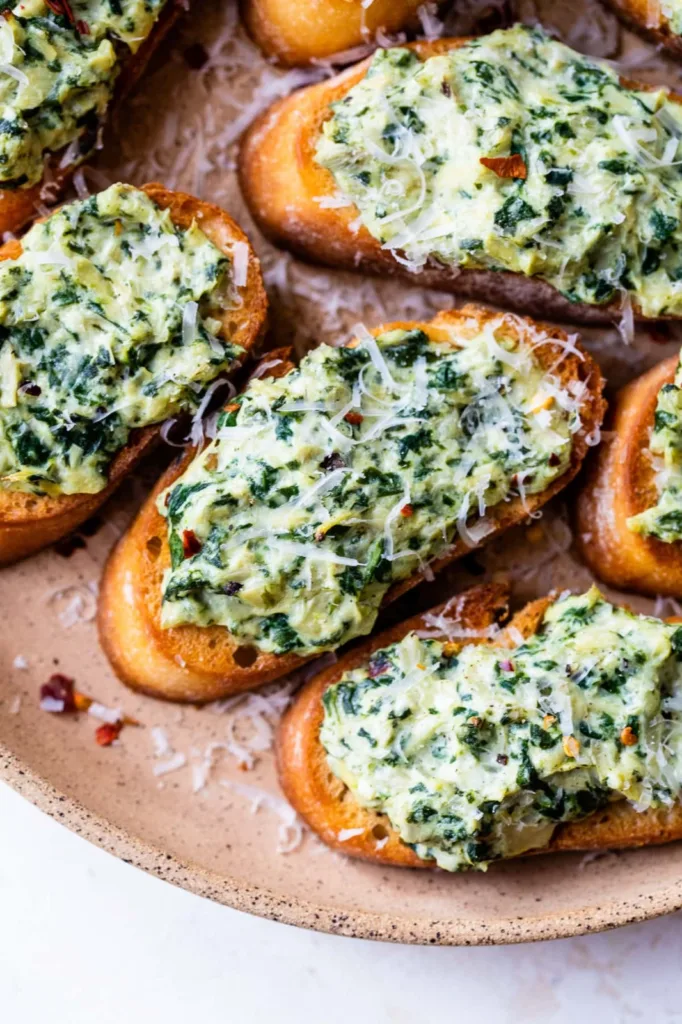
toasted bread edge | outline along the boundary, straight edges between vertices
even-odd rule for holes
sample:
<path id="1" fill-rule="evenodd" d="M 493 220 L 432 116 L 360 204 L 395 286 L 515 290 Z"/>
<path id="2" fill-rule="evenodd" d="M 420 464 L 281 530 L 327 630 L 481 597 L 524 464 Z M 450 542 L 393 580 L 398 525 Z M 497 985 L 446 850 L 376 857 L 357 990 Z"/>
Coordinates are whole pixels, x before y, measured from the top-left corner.
<path id="1" fill-rule="evenodd" d="M 616 396 L 606 434 L 590 465 L 586 483 L 576 502 L 576 538 L 582 557 L 597 576 L 612 586 L 650 595 L 682 596 L 682 544 L 665 542 L 638 534 L 628 528 L 627 519 L 653 505 L 657 499 L 654 471 L 649 452 L 649 438 L 660 388 L 674 379 L 678 358 L 674 356 L 661 362 L 623 388 Z"/>
<path id="2" fill-rule="evenodd" d="M 342 98 L 364 75 L 371 59 L 366 59 L 330 79 L 302 89 L 278 101 L 255 120 L 242 138 L 238 162 L 239 182 L 250 211 L 261 231 L 275 244 L 313 263 L 381 277 L 398 277 L 418 285 L 484 301 L 494 301 L 496 305 L 533 315 L 578 323 L 608 324 L 619 320 L 624 310 L 618 301 L 599 307 L 571 302 L 547 282 L 517 273 L 428 266 L 415 273 L 401 264 L 361 225 L 357 227 L 357 207 L 323 207 L 319 200 L 337 193 L 333 175 L 314 161 L 315 146 L 324 121 L 330 116 L 330 105 Z M 469 41 L 464 37 L 406 44 L 424 58 L 459 47 Z M 652 89 L 647 84 L 629 83 L 637 88 Z M 671 99 L 681 102 L 682 98 L 671 92 Z M 645 319 L 633 305 L 634 316 Z"/>
<path id="3" fill-rule="evenodd" d="M 276 746 L 279 781 L 287 799 L 303 820 L 326 845 L 353 858 L 399 867 L 434 868 L 434 862 L 421 858 L 401 840 L 386 816 L 361 807 L 352 794 L 331 771 L 319 735 L 324 713 L 322 699 L 325 690 L 339 680 L 344 673 L 364 664 L 375 650 L 398 641 L 413 629 L 424 628 L 423 617 L 416 616 L 358 646 L 329 668 L 307 682 L 281 720 L 278 730 Z M 609 850 L 661 844 L 682 838 L 682 804 L 639 812 L 624 801 L 618 801 L 580 821 L 558 826 L 548 847 L 531 853 Z M 472 588 L 460 595 L 448 617 L 468 629 L 482 629 L 504 616 L 507 602 L 506 588 L 490 585 Z M 552 598 L 532 602 L 515 615 L 509 624 L 527 638 L 536 630 Z M 513 645 L 512 637 L 504 632 L 494 643 L 501 646 Z"/>

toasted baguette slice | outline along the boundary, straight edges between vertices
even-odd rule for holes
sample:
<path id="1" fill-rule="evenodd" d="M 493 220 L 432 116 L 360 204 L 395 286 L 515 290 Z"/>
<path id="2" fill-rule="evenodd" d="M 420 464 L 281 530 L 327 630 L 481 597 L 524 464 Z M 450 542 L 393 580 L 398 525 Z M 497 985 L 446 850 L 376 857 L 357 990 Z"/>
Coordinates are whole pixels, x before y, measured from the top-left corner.
<path id="1" fill-rule="evenodd" d="M 277 740 L 277 757 L 280 783 L 287 799 L 316 835 L 332 848 L 350 856 L 386 865 L 423 868 L 435 867 L 434 863 L 421 858 L 401 840 L 385 815 L 361 807 L 347 788 L 331 771 L 319 737 L 323 716 L 322 695 L 346 672 L 362 666 L 374 651 L 398 641 L 413 629 L 431 629 L 421 616 L 416 616 L 354 648 L 332 666 L 309 681 L 300 692 L 280 723 Z M 669 809 L 636 812 L 629 804 L 619 801 L 581 821 L 559 825 L 547 849 L 551 851 L 571 851 L 622 848 L 663 843 L 682 838 L 682 807 L 678 804 Z M 507 591 L 500 585 L 483 585 L 465 592 L 455 601 L 436 609 L 465 629 L 483 633 L 492 623 L 504 620 L 507 610 Z M 535 632 L 551 600 L 547 597 L 530 603 L 512 618 L 510 624 L 526 638 Z M 515 645 L 505 629 L 494 643 L 503 647 Z"/>
<path id="2" fill-rule="evenodd" d="M 370 5 L 362 4 L 360 0 L 240 0 L 241 15 L 249 34 L 266 56 L 288 66 L 307 65 L 316 60 L 323 60 L 371 41 L 378 30 L 394 33 L 407 28 L 415 28 L 419 23 L 417 12 L 424 0 L 374 0 Z"/>
<path id="3" fill-rule="evenodd" d="M 618 392 L 613 408 L 608 439 L 603 441 L 592 464 L 586 485 L 577 502 L 578 541 L 584 559 L 596 575 L 612 586 L 652 595 L 682 596 L 682 543 L 670 543 L 636 533 L 628 528 L 626 519 L 651 507 L 657 500 L 654 471 L 649 452 L 649 442 L 658 395 L 662 386 L 673 381 L 679 359 L 676 355 L 660 363 Z"/>
<path id="4" fill-rule="evenodd" d="M 92 515 L 107 499 L 123 479 L 156 444 L 161 429 L 160 425 L 133 431 L 126 446 L 116 456 L 111 464 L 108 487 L 95 494 L 43 496 L 0 488 L 0 567 L 35 552 L 70 532 Z M 265 329 L 267 302 L 258 261 L 244 234 L 227 213 L 218 207 L 183 193 L 170 191 L 158 183 L 143 186 L 143 191 L 162 209 L 170 208 L 172 218 L 177 225 L 188 228 L 195 219 L 208 238 L 222 251 L 230 255 L 234 243 L 246 243 L 249 247 L 249 258 L 246 284 L 242 290 L 243 301 L 237 309 L 226 309 L 221 313 L 223 335 L 242 346 L 248 353 L 257 345 Z M 17 258 L 22 252 L 21 242 L 15 239 L 0 247 L 0 259 Z"/>
<path id="5" fill-rule="evenodd" d="M 682 38 L 670 31 L 669 22 L 662 9 L 664 5 L 658 2 L 653 3 L 649 0 L 604 0 L 605 4 L 616 14 L 625 25 L 640 35 L 650 40 L 666 50 L 672 56 L 678 59 L 682 59 Z"/>
<path id="6" fill-rule="evenodd" d="M 7 189 L 0 188 L 0 237 L 6 232 L 15 233 L 28 223 L 36 218 L 40 209 L 57 201 L 62 195 L 76 170 L 91 154 L 62 166 L 62 161 L 65 149 L 48 155 L 46 171 L 41 182 L 27 188 Z M 165 5 L 151 32 L 136 53 L 124 58 L 117 80 L 108 117 L 118 108 L 135 86 L 145 70 L 150 60 L 164 38 L 187 7 L 185 0 L 167 0 Z"/>
<path id="7" fill-rule="evenodd" d="M 192 702 L 210 701 L 272 681 L 309 660 L 293 654 L 282 655 L 260 652 L 254 647 L 241 644 L 223 627 L 182 626 L 163 630 L 160 625 L 162 577 L 170 562 L 166 523 L 154 505 L 159 493 L 181 475 L 195 453 L 189 452 L 179 463 L 170 467 L 111 556 L 104 573 L 101 592 L 99 624 L 101 642 L 119 677 L 132 688 L 167 699 Z M 582 427 L 574 437 L 571 463 L 567 471 L 540 494 L 528 496 L 525 506 L 519 497 L 487 511 L 496 524 L 484 543 L 523 520 L 565 486 L 577 473 L 588 449 L 586 439 L 602 419 L 605 407 L 601 394 L 603 382 L 598 368 L 586 354 L 584 360 L 569 352 L 557 372 L 564 384 L 573 379 L 585 380 L 587 387 L 582 413 Z M 499 316 L 474 306 L 441 313 L 430 323 L 392 323 L 373 330 L 375 336 L 388 329 L 420 327 L 437 340 L 452 342 L 458 325 L 475 317 L 481 323 Z M 422 573 L 392 585 L 383 599 L 385 605 L 422 581 Z M 471 550 L 459 539 L 447 555 L 431 563 L 431 569 L 437 571 Z M 536 357 L 547 367 L 555 363 L 558 351 L 553 343 L 541 343 L 535 350 Z M 542 325 L 552 338 L 563 339 L 567 337 L 559 329 Z M 518 329 L 533 328 L 532 321 L 512 318 Z M 276 368 L 281 372 L 287 370 L 286 362 Z"/>
<path id="8" fill-rule="evenodd" d="M 304 88 L 275 103 L 254 121 L 242 140 L 238 166 L 241 188 L 253 216 L 263 233 L 276 244 L 309 261 L 348 270 L 407 279 L 414 283 L 524 311 L 534 316 L 586 323 L 610 323 L 620 318 L 623 309 L 619 303 L 597 306 L 571 302 L 546 281 L 516 273 L 428 265 L 418 272 L 408 270 L 361 225 L 357 230 L 358 209 L 353 205 L 344 207 L 322 206 L 319 199 L 337 193 L 333 175 L 313 159 L 322 124 L 331 116 L 330 105 L 344 97 L 366 74 L 371 58 L 323 82 Z M 422 59 L 463 46 L 469 40 L 462 38 L 408 44 Z M 627 85 L 640 89 L 654 88 L 629 81 Z M 642 318 L 633 303 L 634 316 Z M 671 98 L 682 103 L 682 98 L 671 94 Z"/>

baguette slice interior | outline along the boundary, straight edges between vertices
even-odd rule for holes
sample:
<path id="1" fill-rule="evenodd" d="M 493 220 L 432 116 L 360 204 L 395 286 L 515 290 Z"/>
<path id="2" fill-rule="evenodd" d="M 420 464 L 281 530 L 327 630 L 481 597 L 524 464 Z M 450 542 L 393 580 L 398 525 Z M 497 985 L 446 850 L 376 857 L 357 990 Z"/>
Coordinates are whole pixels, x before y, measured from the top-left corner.
<path id="1" fill-rule="evenodd" d="M 373 39 L 378 30 L 391 34 L 419 26 L 417 11 L 424 0 L 374 0 L 368 5 L 358 0 L 262 0 L 241 0 L 240 5 L 242 18 L 250 35 L 266 56 L 288 66 L 302 66 L 318 60 L 323 60 L 365 44 Z"/>
<path id="2" fill-rule="evenodd" d="M 644 536 L 628 528 L 627 520 L 655 504 L 658 496 L 649 448 L 649 442 L 658 395 L 662 386 L 673 382 L 679 358 L 674 355 L 634 380 L 619 392 L 613 406 L 608 437 L 601 444 L 592 463 L 586 485 L 577 502 L 578 542 L 584 559 L 596 575 L 610 585 L 644 594 L 682 597 L 682 543 L 667 543 L 657 538 Z"/>
<path id="3" fill-rule="evenodd" d="M 620 318 L 623 310 L 619 302 L 598 306 L 571 302 L 546 281 L 517 273 L 428 265 L 416 272 L 409 270 L 375 239 L 364 225 L 357 227 L 358 207 L 325 205 L 319 200 L 337 194 L 333 174 L 313 159 L 323 123 L 331 116 L 331 105 L 344 97 L 364 76 L 371 62 L 369 58 L 330 79 L 302 89 L 276 102 L 254 121 L 242 140 L 238 166 L 241 189 L 253 216 L 263 233 L 275 243 L 307 260 L 324 265 L 383 276 L 397 276 L 429 288 L 434 288 L 516 309 L 534 316 L 586 323 L 610 323 Z M 470 41 L 464 38 L 443 39 L 406 45 L 423 59 L 455 49 Z M 649 85 L 627 81 L 628 86 L 639 89 L 654 89 Z M 670 98 L 681 103 L 682 98 L 670 93 Z M 635 303 L 633 313 L 639 318 Z"/>
<path id="4" fill-rule="evenodd" d="M 669 54 L 678 59 L 682 59 L 682 38 L 671 30 L 669 21 L 663 12 L 664 4 L 652 3 L 648 0 L 604 0 L 607 6 L 613 10 L 628 27 L 666 50 Z"/>
<path id="5" fill-rule="evenodd" d="M 324 714 L 322 700 L 325 690 L 339 680 L 344 673 L 364 665 L 374 651 L 399 641 L 412 630 L 430 628 L 421 616 L 415 616 L 354 648 L 304 686 L 280 722 L 277 740 L 277 758 L 280 783 L 289 802 L 315 834 L 330 847 L 353 857 L 385 865 L 422 868 L 434 867 L 434 863 L 421 858 L 401 840 L 386 816 L 360 806 L 352 794 L 331 771 L 319 736 Z M 682 806 L 637 812 L 626 801 L 618 801 L 580 821 L 559 825 L 548 847 L 540 852 L 605 850 L 660 844 L 682 838 Z M 483 632 L 490 624 L 503 622 L 507 616 L 507 591 L 504 586 L 492 584 L 472 588 L 433 612 L 444 612 L 457 625 L 469 630 Z M 508 625 L 527 638 L 536 631 L 552 598 L 544 598 L 530 603 L 513 616 Z M 507 630 L 502 630 L 495 645 L 513 647 L 514 643 Z"/>
<path id="6" fill-rule="evenodd" d="M 98 493 L 50 496 L 33 494 L 0 488 L 0 565 L 5 565 L 31 554 L 63 537 L 92 515 L 107 499 L 124 478 L 157 443 L 161 428 L 161 424 L 133 431 L 127 444 L 116 456 L 111 464 L 108 486 Z M 173 221 L 179 226 L 189 228 L 194 219 L 217 248 L 230 256 L 235 243 L 248 244 L 248 265 L 246 286 L 241 290 L 243 302 L 237 309 L 225 309 L 221 315 L 223 336 L 242 346 L 248 354 L 257 345 L 265 329 L 267 302 L 258 261 L 245 235 L 227 213 L 220 208 L 184 193 L 171 191 L 158 183 L 144 185 L 142 189 L 161 209 L 170 209 Z M 0 246 L 0 260 L 17 258 L 22 252 L 21 240 L 12 240 Z"/>
<path id="7" fill-rule="evenodd" d="M 80 159 L 63 164 L 64 150 L 47 155 L 47 172 L 43 180 L 28 188 L 6 189 L 0 188 L 0 236 L 6 232 L 15 233 L 37 217 L 38 211 L 44 206 L 46 199 L 49 204 L 56 202 L 63 193 L 78 167 L 84 162 Z M 186 4 L 181 0 L 167 0 L 150 34 L 135 53 L 124 58 L 116 83 L 108 116 L 117 110 L 139 81 L 152 57 L 170 30 L 186 9 Z M 48 192 L 44 197 L 43 192 L 48 180 L 50 183 Z"/>
<path id="8" fill-rule="evenodd" d="M 170 563 L 166 522 L 156 509 L 156 497 L 184 472 L 194 453 L 189 452 L 166 472 L 127 533 L 114 549 L 105 569 L 101 590 L 99 625 L 101 642 L 118 676 L 132 688 L 167 699 L 190 702 L 210 701 L 269 682 L 299 667 L 306 659 L 296 654 L 276 655 L 241 644 L 222 626 L 199 627 L 192 625 L 161 629 L 160 620 L 163 575 Z M 602 397 L 603 380 L 596 364 L 581 350 L 580 355 L 564 350 L 564 357 L 555 372 L 563 385 L 574 379 L 586 382 L 580 430 L 574 435 L 570 467 L 542 492 L 528 497 L 525 503 L 518 497 L 487 510 L 487 517 L 495 520 L 495 528 L 485 539 L 485 544 L 506 529 L 523 521 L 531 513 L 543 505 L 576 475 L 587 452 L 589 436 L 601 422 L 606 407 Z M 444 312 L 428 323 L 392 323 L 372 330 L 375 336 L 386 330 L 419 327 L 436 339 L 455 344 L 458 325 L 475 317 L 480 323 L 500 315 L 472 306 L 456 311 Z M 562 350 L 550 341 L 555 338 L 560 346 L 567 336 L 557 328 L 540 325 L 551 340 L 537 347 L 534 353 L 544 367 L 553 366 Z M 422 573 L 391 585 L 384 598 L 385 605 L 421 581 Z M 435 572 L 470 551 L 459 538 L 448 554 L 430 564 Z M 518 331 L 535 330 L 539 327 L 524 318 L 514 318 Z M 277 368 L 278 377 L 292 367 L 284 361 Z"/>

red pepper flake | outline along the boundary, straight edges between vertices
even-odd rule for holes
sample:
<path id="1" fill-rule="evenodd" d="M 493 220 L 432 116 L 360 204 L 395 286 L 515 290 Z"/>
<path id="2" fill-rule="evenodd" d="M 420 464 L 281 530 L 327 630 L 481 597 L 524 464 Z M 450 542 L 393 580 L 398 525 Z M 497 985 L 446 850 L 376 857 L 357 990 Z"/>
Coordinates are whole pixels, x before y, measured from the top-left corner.
<path id="1" fill-rule="evenodd" d="M 493 172 L 500 178 L 525 180 L 527 177 L 527 168 L 523 159 L 518 153 L 507 157 L 482 157 L 479 162 L 485 167 Z"/>
<path id="2" fill-rule="evenodd" d="M 503 765 L 507 764 L 509 759 L 507 755 L 503 754 L 498 754 L 496 758 L 498 764 Z"/>
<path id="3" fill-rule="evenodd" d="M 74 687 L 74 679 L 59 673 L 53 673 L 47 682 L 40 687 L 40 703 L 44 710 L 58 713 L 75 711 L 76 707 Z"/>
<path id="4" fill-rule="evenodd" d="M 400 509 L 400 515 L 407 518 L 411 517 L 414 513 L 414 507 L 410 504 L 404 504 Z"/>
<path id="5" fill-rule="evenodd" d="M 87 695 L 74 689 L 74 680 L 60 673 L 55 673 L 50 678 L 47 683 L 42 685 L 40 691 L 40 705 L 42 710 L 55 713 L 70 712 L 87 712 L 96 701 Z M 124 726 L 138 726 L 142 724 L 136 719 L 127 715 L 122 715 L 116 722 L 105 722 L 96 729 L 95 734 L 96 742 L 101 746 L 109 746 L 117 739 Z"/>
<path id="6" fill-rule="evenodd" d="M 115 723 L 105 723 L 101 725 L 96 729 L 95 736 L 96 741 L 99 746 L 106 747 L 111 745 L 118 738 L 123 727 L 123 720 Z"/>
<path id="7" fill-rule="evenodd" d="M 76 22 L 76 28 L 80 35 L 90 35 L 90 28 L 87 22 L 81 19 Z"/>
<path id="8" fill-rule="evenodd" d="M 363 422 L 364 418 L 360 412 L 353 411 L 349 411 L 344 417 L 345 421 L 352 425 L 358 425 Z"/>
<path id="9" fill-rule="evenodd" d="M 73 26 L 77 23 L 68 0 L 45 0 L 49 8 L 57 15 L 65 17 Z"/>
<path id="10" fill-rule="evenodd" d="M 182 539 L 183 547 L 183 552 L 184 558 L 188 558 L 200 552 L 202 545 L 192 529 L 183 531 Z"/>
<path id="11" fill-rule="evenodd" d="M 638 742 L 638 736 L 630 725 L 623 728 L 623 729 L 620 735 L 620 742 L 625 746 L 635 746 Z"/>
<path id="12" fill-rule="evenodd" d="M 385 673 L 390 667 L 390 661 L 383 655 L 379 655 L 370 659 L 368 667 L 368 676 L 371 678 L 375 678 Z"/>
<path id="13" fill-rule="evenodd" d="M 74 691 L 74 698 L 75 710 L 80 711 L 87 711 L 94 702 L 92 698 L 78 691 Z"/>
<path id="14" fill-rule="evenodd" d="M 500 667 L 503 671 L 510 672 L 514 672 L 514 666 L 512 661 L 505 659 L 500 662 Z"/>

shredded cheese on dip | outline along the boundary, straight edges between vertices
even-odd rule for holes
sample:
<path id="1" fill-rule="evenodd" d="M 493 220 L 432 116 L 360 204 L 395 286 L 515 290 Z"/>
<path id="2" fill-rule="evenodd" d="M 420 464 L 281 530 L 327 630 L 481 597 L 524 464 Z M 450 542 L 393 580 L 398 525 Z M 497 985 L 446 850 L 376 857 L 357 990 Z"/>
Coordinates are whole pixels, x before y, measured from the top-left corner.
<path id="1" fill-rule="evenodd" d="M 94 149 L 101 120 L 110 101 L 121 66 L 120 53 L 136 53 L 151 31 L 167 0 L 71 0 L 62 4 L 61 0 L 23 0 L 15 5 L 3 3 L 0 24 L 0 183 L 2 188 L 30 187 L 43 178 L 44 155 L 68 147 L 64 155 L 68 164 L 78 163 Z M 55 12 L 63 5 L 64 13 Z"/>
<path id="2" fill-rule="evenodd" d="M 649 91 L 626 88 L 609 66 L 579 54 L 535 29 L 517 25 L 424 60 L 408 49 L 378 50 L 365 77 L 332 107 L 317 144 L 316 160 L 332 173 L 342 196 L 353 202 L 366 229 L 402 263 L 416 271 L 428 264 L 519 273 L 545 279 L 572 301 L 598 305 L 630 298 L 646 316 L 682 315 L 682 179 L 680 175 L 682 108 L 661 89 Z"/>
<path id="3" fill-rule="evenodd" d="M 165 576 L 162 616 L 163 626 L 220 624 L 264 651 L 313 653 L 333 648 L 355 636 L 369 633 L 390 583 L 409 577 L 448 548 L 458 536 L 472 547 L 495 528 L 485 513 L 516 496 L 539 493 L 567 470 L 586 384 L 576 379 L 563 386 L 557 374 L 570 348 L 529 330 L 518 318 L 499 316 L 481 325 L 473 318 L 453 327 L 450 341 L 433 341 L 421 329 L 389 331 L 375 339 L 363 330 L 357 347 L 337 348 L 322 344 L 303 359 L 299 368 L 279 379 L 258 379 L 224 412 L 216 438 L 159 500 L 159 511 L 167 517 L 172 566 Z M 536 354 L 543 345 L 546 362 L 555 372 L 545 371 Z"/>
<path id="4" fill-rule="evenodd" d="M 47 494 L 95 493 L 105 488 L 110 461 L 127 443 L 131 429 L 157 423 L 182 409 L 198 409 L 206 384 L 234 365 L 242 349 L 219 336 L 222 324 L 210 314 L 233 301 L 230 262 L 194 223 L 186 231 L 175 226 L 170 215 L 139 190 L 119 183 L 85 201 L 72 203 L 33 228 L 22 238 L 22 254 L 16 259 L 0 262 L 0 488 Z"/>
<path id="5" fill-rule="evenodd" d="M 374 653 L 366 666 L 347 673 L 323 695 L 324 715 L 320 736 L 331 769 L 349 788 L 361 806 L 385 813 L 403 841 L 447 870 L 486 869 L 490 861 L 546 845 L 558 823 L 583 817 L 611 800 L 624 797 L 639 810 L 669 804 L 679 798 L 682 781 L 682 628 L 612 606 L 593 587 L 587 594 L 558 601 L 548 609 L 537 633 L 510 650 L 470 643 L 453 652 L 453 645 L 409 634 L 398 643 Z"/>

